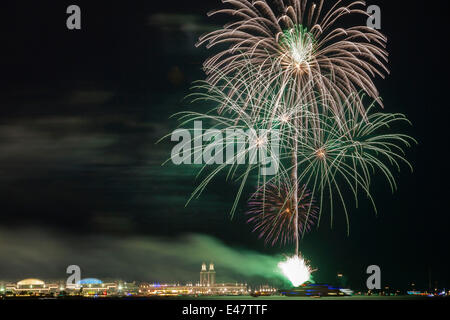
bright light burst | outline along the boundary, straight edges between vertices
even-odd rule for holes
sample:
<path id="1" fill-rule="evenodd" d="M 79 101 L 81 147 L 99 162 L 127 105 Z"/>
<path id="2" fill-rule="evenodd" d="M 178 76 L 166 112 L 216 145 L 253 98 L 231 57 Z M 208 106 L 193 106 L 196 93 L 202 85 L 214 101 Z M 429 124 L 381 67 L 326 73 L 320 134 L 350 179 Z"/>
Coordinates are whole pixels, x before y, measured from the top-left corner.
<path id="1" fill-rule="evenodd" d="M 285 261 L 278 263 L 278 267 L 281 271 L 284 276 L 291 282 L 294 287 L 298 287 L 310 280 L 312 274 L 315 270 L 311 268 L 306 260 L 300 255 L 295 255 L 291 257 L 287 257 Z"/>
<path id="2" fill-rule="evenodd" d="M 297 26 L 284 32 L 281 37 L 280 44 L 284 51 L 281 60 L 281 65 L 283 69 L 287 69 L 293 74 L 302 75 L 311 73 L 311 67 L 312 69 L 315 50 L 314 36 L 301 26 Z"/>

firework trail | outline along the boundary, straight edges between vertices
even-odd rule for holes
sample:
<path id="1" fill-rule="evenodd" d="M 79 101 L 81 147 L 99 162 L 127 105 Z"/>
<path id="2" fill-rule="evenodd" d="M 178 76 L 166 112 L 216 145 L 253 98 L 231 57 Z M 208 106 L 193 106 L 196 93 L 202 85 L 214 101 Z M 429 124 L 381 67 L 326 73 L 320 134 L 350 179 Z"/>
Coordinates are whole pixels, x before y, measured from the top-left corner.
<path id="1" fill-rule="evenodd" d="M 247 222 L 254 225 L 253 231 L 259 233 L 259 238 L 264 238 L 266 243 L 270 243 L 273 247 L 278 241 L 282 244 L 295 241 L 297 234 L 304 234 L 311 229 L 317 219 L 318 209 L 310 191 L 304 186 L 298 189 L 298 201 L 297 205 L 298 209 L 299 217 L 298 223 L 295 223 L 294 216 L 295 211 L 294 206 L 296 205 L 293 200 L 292 191 L 287 183 L 283 183 L 277 185 L 270 182 L 251 196 L 248 205 L 249 208 L 247 213 L 250 217 Z"/>

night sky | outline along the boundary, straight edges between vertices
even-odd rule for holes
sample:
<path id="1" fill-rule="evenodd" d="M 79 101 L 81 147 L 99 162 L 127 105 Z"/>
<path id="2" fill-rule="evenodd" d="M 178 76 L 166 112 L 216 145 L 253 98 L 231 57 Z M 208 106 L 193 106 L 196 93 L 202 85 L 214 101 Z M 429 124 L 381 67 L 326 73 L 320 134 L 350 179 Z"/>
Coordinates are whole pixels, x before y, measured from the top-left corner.
<path id="1" fill-rule="evenodd" d="M 258 265 L 270 262 L 273 256 L 292 252 L 293 248 L 265 247 L 245 222 L 244 203 L 240 205 L 237 216 L 233 219 L 228 216 L 236 186 L 221 179 L 216 180 L 199 199 L 185 207 L 185 203 L 196 185 L 194 167 L 160 166 L 170 156 L 171 142 L 155 142 L 176 128 L 177 122 L 169 117 L 175 112 L 197 108 L 184 100 L 193 81 L 205 78 L 200 64 L 215 51 L 194 47 L 198 36 L 225 22 L 215 18 L 207 18 L 205 13 L 221 4 L 214 0 L 187 1 L 66 1 L 15 1 L 13 5 L 2 5 L 1 11 L 0 165 L 0 279 L 43 278 L 64 278 L 66 265 L 79 263 L 85 276 L 125 278 L 131 280 L 196 282 L 201 261 L 215 260 L 218 280 L 245 280 L 264 277 Z M 357 209 L 351 206 L 350 236 L 347 236 L 344 213 L 337 210 L 332 230 L 326 211 L 321 226 L 306 236 L 301 245 L 302 251 L 318 269 L 316 281 L 332 282 L 337 272 L 344 273 L 353 287 L 360 288 L 365 285 L 365 268 L 373 263 L 381 267 L 383 284 L 405 289 L 412 282 L 427 289 L 430 269 L 433 286 L 450 287 L 449 264 L 448 165 L 448 49 L 448 1 L 418 2 L 420 1 L 369 1 L 382 9 L 382 32 L 388 36 L 389 66 L 391 73 L 386 79 L 376 81 L 387 112 L 404 112 L 414 125 L 403 129 L 420 142 L 406 154 L 415 168 L 412 174 L 405 165 L 396 176 L 399 188 L 393 195 L 385 181 L 374 178 L 373 192 L 378 208 L 378 217 L 364 200 Z M 82 9 L 82 31 L 66 30 L 66 7 L 77 3 Z"/>

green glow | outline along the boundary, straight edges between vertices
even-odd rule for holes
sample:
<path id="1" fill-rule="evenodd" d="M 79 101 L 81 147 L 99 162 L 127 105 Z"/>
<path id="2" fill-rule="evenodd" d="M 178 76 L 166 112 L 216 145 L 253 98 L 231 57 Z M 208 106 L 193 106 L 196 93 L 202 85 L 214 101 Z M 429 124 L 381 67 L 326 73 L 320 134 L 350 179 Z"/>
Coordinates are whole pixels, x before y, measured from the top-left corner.
<path id="1" fill-rule="evenodd" d="M 286 54 L 291 61 L 291 67 L 298 70 L 306 69 L 310 64 L 313 57 L 315 53 L 316 42 L 312 33 L 308 32 L 308 28 L 298 25 L 284 32 L 280 38 L 280 46 L 286 50 Z"/>

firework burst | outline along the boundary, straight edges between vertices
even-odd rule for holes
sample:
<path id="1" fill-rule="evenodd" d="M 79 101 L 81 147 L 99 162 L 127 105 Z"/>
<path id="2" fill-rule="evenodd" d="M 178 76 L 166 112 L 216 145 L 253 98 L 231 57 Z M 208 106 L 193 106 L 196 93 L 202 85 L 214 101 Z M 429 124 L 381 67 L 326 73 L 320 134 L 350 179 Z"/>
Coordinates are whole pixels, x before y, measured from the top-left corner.
<path id="1" fill-rule="evenodd" d="M 383 105 L 372 79 L 377 75 L 383 78 L 389 72 L 386 66 L 388 54 L 385 50 L 387 39 L 380 32 L 365 25 L 358 25 L 345 28 L 341 27 L 344 18 L 350 15 L 367 16 L 363 1 L 348 1 L 348 5 L 342 5 L 342 1 L 338 1 L 328 10 L 324 10 L 324 1 L 296 0 L 222 0 L 227 7 L 208 14 L 228 14 L 234 21 L 227 24 L 222 28 L 200 37 L 198 45 L 206 44 L 208 48 L 225 45 L 225 49 L 208 59 L 204 64 L 208 79 L 212 84 L 216 84 L 224 74 L 232 76 L 243 72 L 248 62 L 259 68 L 258 77 L 250 78 L 246 81 L 256 86 L 263 81 L 270 86 L 274 82 L 281 82 L 304 94 L 298 94 L 298 98 L 315 113 L 319 113 L 318 97 L 324 100 L 323 106 L 329 108 L 338 116 L 342 115 L 344 105 L 341 103 L 362 90 L 381 105 Z M 359 113 L 364 114 L 363 101 L 356 95 L 356 106 Z"/>
<path id="2" fill-rule="evenodd" d="M 245 81 L 247 76 L 257 76 L 253 66 L 247 65 L 244 73 L 233 77 L 223 76 L 220 82 L 214 85 L 206 81 L 198 81 L 191 96 L 193 101 L 215 105 L 208 113 L 184 112 L 178 114 L 182 126 L 191 124 L 195 121 L 202 120 L 225 136 L 227 130 L 265 130 L 266 134 L 242 150 L 242 156 L 249 157 L 257 149 L 270 156 L 273 155 L 267 139 L 275 130 L 279 136 L 279 152 L 276 156 L 279 166 L 279 171 L 274 177 L 260 176 L 262 164 L 249 162 L 245 165 L 225 162 L 214 167 L 205 163 L 199 173 L 207 173 L 193 193 L 190 199 L 199 196 L 210 182 L 222 171 L 227 171 L 226 177 L 239 182 L 239 188 L 231 212 L 235 212 L 244 187 L 249 180 L 262 192 L 271 184 L 283 189 L 290 189 L 293 203 L 300 203 L 298 186 L 308 186 L 319 207 L 318 220 L 319 224 L 325 200 L 329 199 L 331 218 L 332 222 L 335 202 L 341 203 L 349 226 L 347 204 L 349 199 L 344 199 L 344 192 L 352 192 L 357 206 L 360 194 L 366 196 L 376 208 L 370 192 L 372 176 L 379 173 L 386 178 L 392 190 L 396 190 L 396 183 L 392 168 L 400 169 L 402 163 L 411 166 L 404 156 L 405 150 L 416 142 L 412 137 L 392 131 L 392 126 L 402 122 L 409 123 L 404 115 L 377 112 L 375 101 L 368 107 L 363 115 L 358 112 L 358 101 L 355 97 L 346 99 L 343 113 L 338 117 L 329 109 L 324 107 L 322 113 L 313 114 L 306 105 L 302 104 L 293 90 L 288 90 L 281 84 L 266 90 L 258 90 L 265 83 L 255 86 Z M 301 220 L 300 213 L 294 212 L 296 222 Z M 230 89 L 234 92 L 234 98 L 229 95 Z M 300 119 L 304 119 L 302 123 L 308 126 L 299 125 Z M 325 101 L 317 100 L 322 106 Z M 270 237 L 277 232 L 275 228 Z M 265 234 L 270 235 L 267 227 Z M 299 210 L 293 205 L 294 211 Z"/>
<path id="3" fill-rule="evenodd" d="M 298 194 L 298 201 L 297 205 L 298 211 L 298 221 L 295 220 L 295 213 L 293 197 L 293 190 L 285 183 L 281 183 L 277 185 L 269 183 L 250 197 L 247 214 L 251 217 L 247 221 L 254 226 L 253 232 L 258 232 L 260 238 L 264 238 L 266 243 L 270 243 L 273 246 L 278 242 L 282 244 L 295 241 L 297 235 L 309 232 L 317 219 L 318 209 L 310 191 L 305 187 L 297 188 Z"/>
<path id="4" fill-rule="evenodd" d="M 349 223 L 347 206 L 343 194 L 344 189 L 350 190 L 354 197 L 357 206 L 360 192 L 370 199 L 376 212 L 376 207 L 370 192 L 372 176 L 379 174 L 385 177 L 393 193 L 397 187 L 392 167 L 400 171 L 402 163 L 407 165 L 412 171 L 412 167 L 405 157 L 405 149 L 416 143 L 414 139 L 407 135 L 393 132 L 391 127 L 403 123 L 411 124 L 403 114 L 397 114 L 374 112 L 374 102 L 367 110 L 366 116 L 359 115 L 351 103 L 347 107 L 343 119 L 346 119 L 344 123 L 337 121 L 334 115 L 324 114 L 318 116 L 320 127 L 309 134 L 298 139 L 298 152 L 297 156 L 299 170 L 298 181 L 311 186 L 314 196 L 320 199 L 320 210 L 322 210 L 324 200 L 327 196 L 330 200 L 331 221 L 333 221 L 333 205 L 335 197 L 341 203 L 345 213 L 348 227 Z"/>

